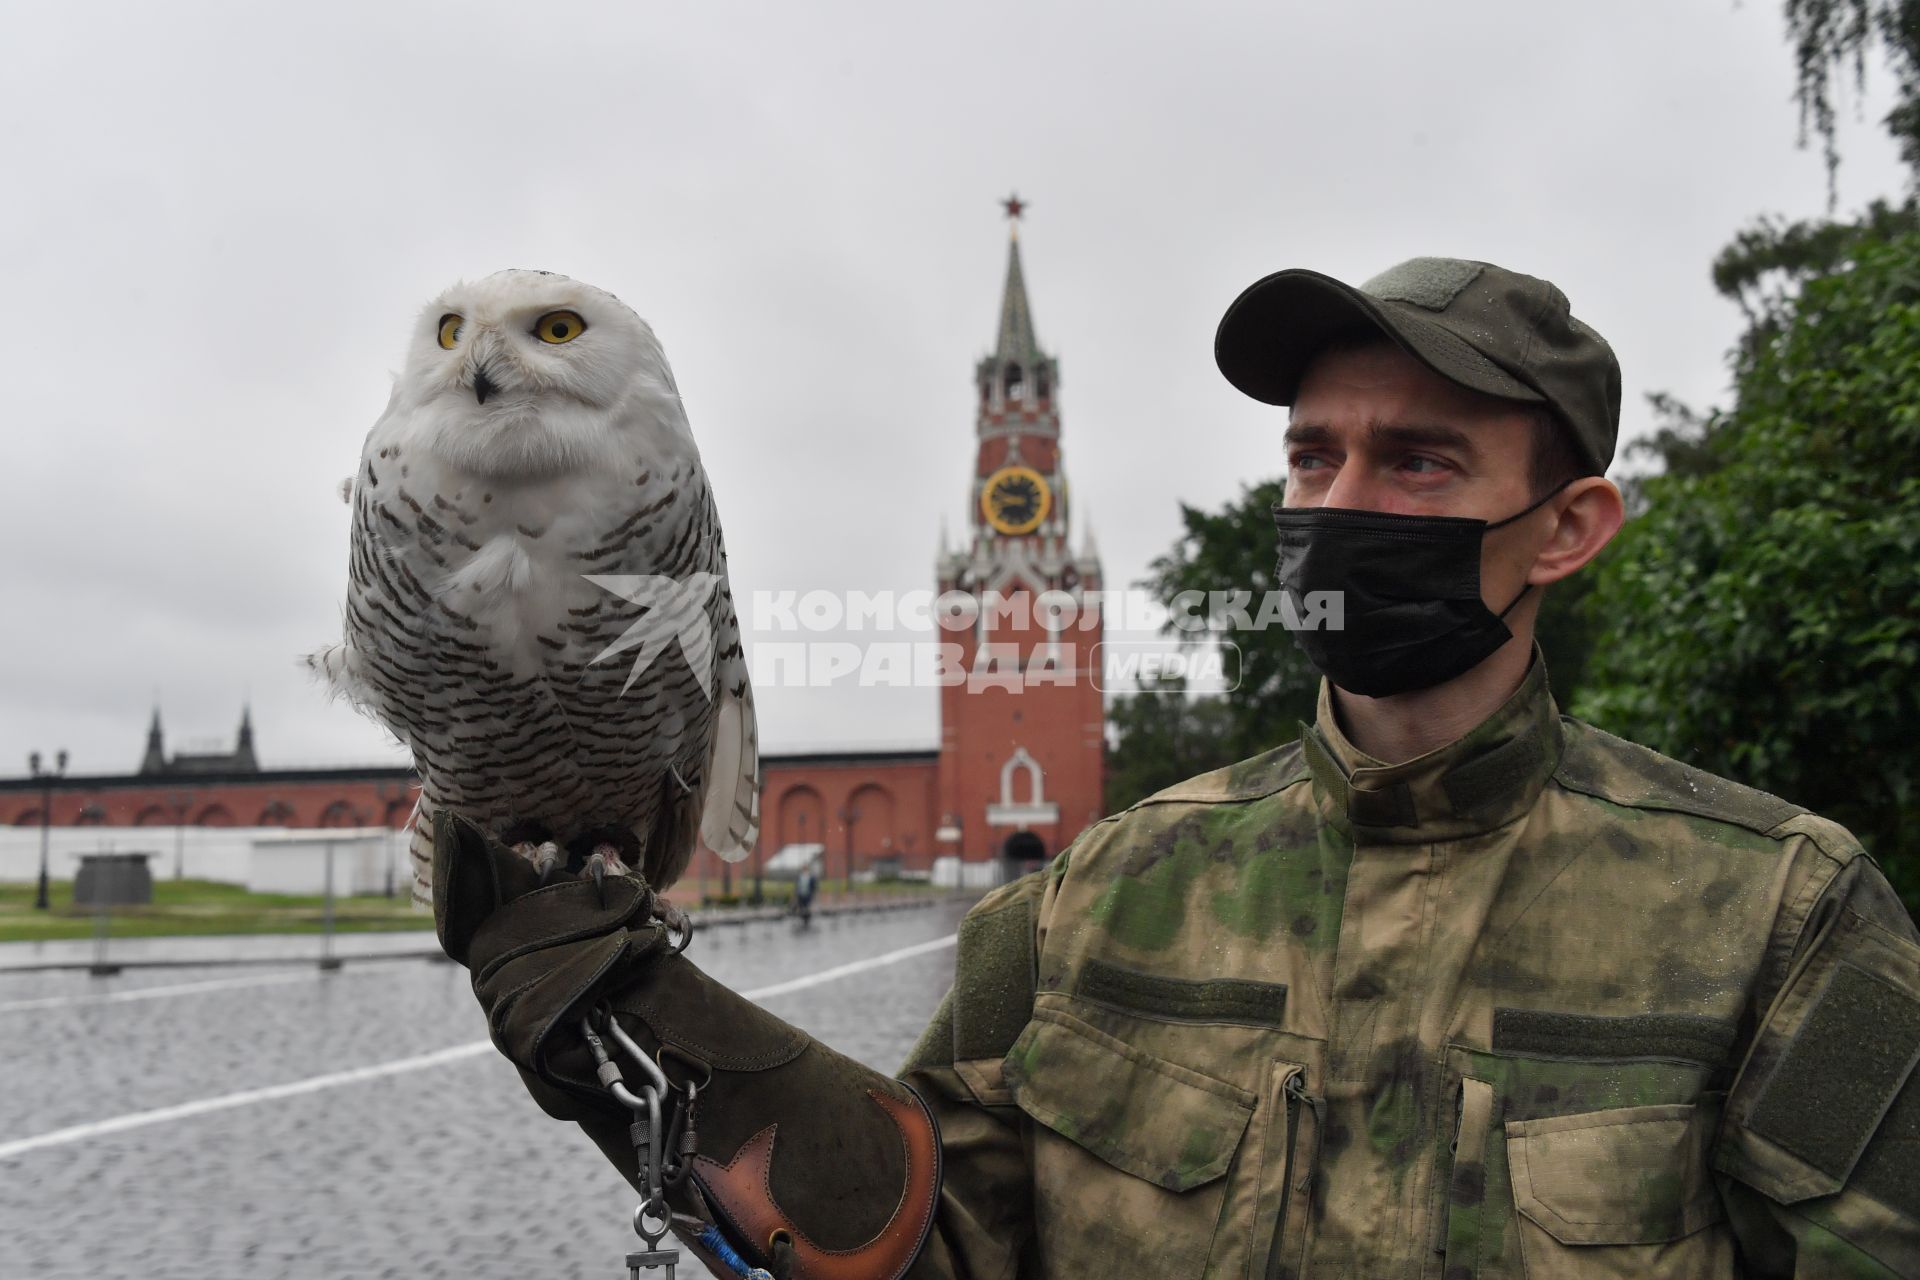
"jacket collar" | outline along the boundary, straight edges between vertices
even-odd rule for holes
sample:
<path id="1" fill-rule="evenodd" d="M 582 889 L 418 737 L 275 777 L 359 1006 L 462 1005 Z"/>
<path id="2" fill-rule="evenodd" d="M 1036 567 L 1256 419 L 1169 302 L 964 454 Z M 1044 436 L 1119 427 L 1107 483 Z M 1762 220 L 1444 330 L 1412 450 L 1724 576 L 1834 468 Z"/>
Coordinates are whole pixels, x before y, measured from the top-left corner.
<path id="1" fill-rule="evenodd" d="M 1483 722 L 1453 742 L 1402 764 L 1386 765 L 1355 748 L 1337 726 L 1327 682 L 1322 680 L 1315 726 L 1301 724 L 1301 741 L 1323 813 L 1330 823 L 1363 843 L 1426 843 L 1476 835 L 1510 823 L 1528 812 L 1560 761 L 1563 739 L 1557 709 L 1549 690 L 1544 660 L 1536 643 L 1532 663 L 1517 690 Z"/>

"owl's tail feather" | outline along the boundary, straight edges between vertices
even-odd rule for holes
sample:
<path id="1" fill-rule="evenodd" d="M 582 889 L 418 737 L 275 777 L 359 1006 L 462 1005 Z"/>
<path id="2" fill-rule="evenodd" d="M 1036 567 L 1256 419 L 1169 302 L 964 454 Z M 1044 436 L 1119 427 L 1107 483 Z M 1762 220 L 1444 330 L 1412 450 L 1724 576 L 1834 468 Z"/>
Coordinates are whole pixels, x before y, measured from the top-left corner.
<path id="1" fill-rule="evenodd" d="M 743 670 L 736 686 L 724 689 L 716 715 L 700 815 L 700 836 L 704 843 L 725 859 L 737 862 L 747 856 L 757 839 L 760 815 L 760 771 L 757 744 L 757 719 L 750 685 Z"/>

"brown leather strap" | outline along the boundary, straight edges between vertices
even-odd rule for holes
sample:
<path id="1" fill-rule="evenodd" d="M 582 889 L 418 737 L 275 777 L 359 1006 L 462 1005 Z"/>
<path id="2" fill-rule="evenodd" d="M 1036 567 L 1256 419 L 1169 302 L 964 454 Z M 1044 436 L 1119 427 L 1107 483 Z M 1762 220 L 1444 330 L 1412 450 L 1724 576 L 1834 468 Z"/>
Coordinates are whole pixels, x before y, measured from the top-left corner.
<path id="1" fill-rule="evenodd" d="M 794 1260 L 793 1280 L 898 1280 L 917 1256 L 931 1228 L 941 1178 L 939 1142 L 934 1120 L 916 1093 L 902 1099 L 874 1088 L 866 1093 L 891 1120 L 900 1135 L 905 1155 L 905 1177 L 901 1195 L 889 1220 L 872 1239 L 848 1250 L 827 1250 L 816 1244 L 781 1210 L 772 1197 L 770 1175 L 778 1123 L 767 1126 L 745 1142 L 726 1165 L 706 1156 L 694 1157 L 691 1174 L 737 1240 L 763 1256 L 770 1256 L 777 1236 L 787 1236 Z"/>

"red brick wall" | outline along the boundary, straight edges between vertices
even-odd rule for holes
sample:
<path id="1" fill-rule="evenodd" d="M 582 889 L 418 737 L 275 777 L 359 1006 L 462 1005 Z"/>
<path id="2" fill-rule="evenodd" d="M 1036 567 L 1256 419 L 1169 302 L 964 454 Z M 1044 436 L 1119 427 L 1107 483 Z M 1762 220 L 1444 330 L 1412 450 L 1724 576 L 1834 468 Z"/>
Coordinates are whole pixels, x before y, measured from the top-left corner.
<path id="1" fill-rule="evenodd" d="M 763 775 L 761 834 L 752 858 L 742 866 L 750 873 L 756 862 L 793 843 L 820 843 L 826 845 L 826 875 L 836 878 L 844 876 L 850 859 L 855 872 L 867 869 L 875 857 L 899 857 L 902 870 L 924 873 L 930 869 L 935 850 L 937 762 L 930 758 L 881 763 L 856 758 L 822 758 L 790 763 L 774 758 L 767 763 Z"/>
<path id="2" fill-rule="evenodd" d="M 861 871 L 876 857 L 899 856 L 902 869 L 925 872 L 932 859 L 936 762 L 932 757 L 874 758 L 855 755 L 804 757 L 792 764 L 773 756 L 764 767 L 762 834 L 754 856 L 767 856 L 793 841 L 825 843 L 830 875 L 843 875 L 848 856 Z M 344 771 L 336 778 L 294 780 L 269 772 L 257 780 L 147 780 L 135 778 L 71 778 L 53 793 L 53 825 L 164 826 L 184 825 L 317 827 L 374 825 L 403 826 L 411 813 L 414 792 L 410 782 Z M 11 788 L 0 791 L 0 825 L 39 825 L 42 792 L 11 780 Z"/>
<path id="3" fill-rule="evenodd" d="M 405 824 L 413 805 L 411 783 L 390 777 L 357 775 L 343 770 L 336 778 L 290 780 L 269 774 L 257 781 L 225 780 L 202 782 L 186 779 L 151 781 L 133 778 L 68 778 L 53 795 L 52 820 L 54 825 L 169 826 L 178 825 L 303 827 L 385 825 L 396 828 Z M 39 825 L 42 798 L 40 789 L 0 790 L 0 825 Z"/>

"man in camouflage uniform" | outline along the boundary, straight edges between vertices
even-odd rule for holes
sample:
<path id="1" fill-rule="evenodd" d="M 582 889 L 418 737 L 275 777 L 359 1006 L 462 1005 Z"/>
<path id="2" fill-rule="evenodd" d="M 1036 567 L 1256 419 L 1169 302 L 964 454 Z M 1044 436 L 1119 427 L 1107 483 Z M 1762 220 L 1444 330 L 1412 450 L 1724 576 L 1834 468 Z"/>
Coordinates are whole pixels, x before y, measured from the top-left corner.
<path id="1" fill-rule="evenodd" d="M 645 1044 L 718 1062 L 685 1209 L 792 1276 L 1540 1277 L 1920 1276 L 1920 942 L 1882 875 L 1845 830 L 1782 800 L 1711 776 L 1557 714 L 1532 634 L 1539 590 L 1590 561 L 1621 523 L 1620 495 L 1601 475 L 1613 452 L 1621 391 L 1614 355 L 1548 283 L 1482 263 L 1418 258 L 1355 288 L 1305 270 L 1278 273 L 1246 291 L 1223 320 L 1216 350 L 1226 376 L 1256 399 L 1292 406 L 1280 578 L 1291 593 L 1345 585 L 1348 628 L 1300 639 L 1326 673 L 1315 723 L 1272 751 L 1166 790 L 1090 827 L 1045 870 L 995 891 L 965 918 L 951 995 L 895 1083 L 881 1080 L 714 987 L 662 948 L 643 901 L 594 906 L 584 885 L 524 901 L 496 875 L 466 906 L 442 901 L 442 938 L 471 966 L 501 1042 L 550 1112 L 578 1119 L 632 1176 L 619 1121 L 594 1106 L 591 1068 L 553 1030 L 592 998 L 608 998 Z M 477 833 L 445 827 L 435 844 L 450 873 L 500 860 Z"/>

